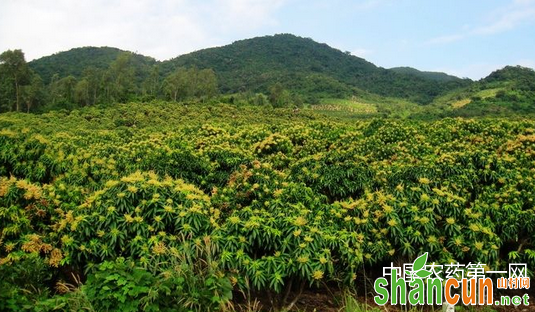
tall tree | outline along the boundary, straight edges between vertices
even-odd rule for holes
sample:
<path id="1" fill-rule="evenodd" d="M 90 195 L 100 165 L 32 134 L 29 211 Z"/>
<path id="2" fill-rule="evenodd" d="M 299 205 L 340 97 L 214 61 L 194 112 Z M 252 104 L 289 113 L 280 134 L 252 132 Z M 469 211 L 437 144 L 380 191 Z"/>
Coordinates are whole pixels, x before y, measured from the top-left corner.
<path id="1" fill-rule="evenodd" d="M 21 107 L 21 90 L 22 86 L 29 84 L 31 76 L 29 67 L 25 60 L 23 50 L 18 49 L 16 50 L 8 50 L 0 54 L 0 64 L 2 75 L 0 79 L 9 81 L 8 84 L 12 83 L 14 87 L 13 89 L 15 93 L 15 105 L 16 111 L 20 111 Z"/>
<path id="2" fill-rule="evenodd" d="M 51 100 L 53 106 L 55 106 L 59 100 L 61 96 L 61 93 L 59 83 L 60 77 L 59 79 L 59 74 L 55 73 L 52 77 L 50 82 L 48 86 L 48 93 Z"/>
<path id="3" fill-rule="evenodd" d="M 89 81 L 84 78 L 82 80 L 78 81 L 75 87 L 74 92 L 74 98 L 76 103 L 80 106 L 86 106 L 90 105 L 91 97 L 89 85 Z"/>
<path id="4" fill-rule="evenodd" d="M 118 55 L 117 59 L 112 63 L 110 64 L 109 73 L 113 83 L 112 85 L 111 94 L 112 100 L 121 102 L 125 102 L 131 99 L 135 92 L 135 73 L 134 68 L 132 64 L 132 54 L 127 52 Z"/>
<path id="5" fill-rule="evenodd" d="M 102 71 L 96 68 L 97 67 L 90 66 L 83 71 L 83 78 L 87 83 L 87 90 L 89 98 L 86 105 L 92 105 L 96 104 L 99 96 L 102 77 Z"/>
<path id="6" fill-rule="evenodd" d="M 31 76 L 30 83 L 21 87 L 21 98 L 26 106 L 26 112 L 28 113 L 42 103 L 44 98 L 44 86 L 42 78 L 35 72 L 31 71 Z"/>
<path id="7" fill-rule="evenodd" d="M 113 79 L 111 71 L 109 69 L 103 72 L 102 78 L 100 82 L 100 89 L 102 90 L 102 94 L 101 98 L 103 103 L 109 103 L 113 102 L 113 101 L 114 79 Z"/>
<path id="8" fill-rule="evenodd" d="M 76 78 L 71 75 L 64 78 L 59 79 L 56 84 L 57 84 L 57 90 L 59 97 L 59 103 L 65 108 L 70 107 L 74 104 L 75 96 L 75 89 L 77 82 Z"/>
<path id="9" fill-rule="evenodd" d="M 189 75 L 188 70 L 184 68 L 179 68 L 173 72 L 166 77 L 164 81 L 164 90 L 168 98 L 176 102 L 179 99 L 185 98 L 189 96 L 190 90 L 188 79 Z"/>
<path id="10" fill-rule="evenodd" d="M 261 93 L 257 93 L 254 97 L 253 102 L 254 105 L 263 106 L 267 105 L 269 102 L 269 100 L 267 96 Z"/>
<path id="11" fill-rule="evenodd" d="M 288 106 L 291 100 L 290 95 L 290 93 L 279 83 L 277 83 L 270 87 L 269 99 L 272 105 L 277 108 Z"/>
<path id="12" fill-rule="evenodd" d="M 196 83 L 196 92 L 195 96 L 200 97 L 205 97 L 210 98 L 216 95 L 218 87 L 217 82 L 217 78 L 214 71 L 211 69 L 203 69 L 194 74 L 196 77 L 195 81 Z"/>
<path id="13" fill-rule="evenodd" d="M 216 76 L 213 70 L 207 69 L 199 70 L 195 67 L 187 69 L 181 67 L 168 75 L 164 81 L 164 90 L 169 99 L 175 101 L 192 97 L 203 98 L 208 98 L 214 96 L 217 92 L 218 89 Z"/>
<path id="14" fill-rule="evenodd" d="M 4 69 L 0 65 L 0 112 L 5 112 L 13 110 L 13 105 L 16 101 L 16 94 L 14 84 L 10 78 L 4 73 Z"/>
<path id="15" fill-rule="evenodd" d="M 158 65 L 154 65 L 151 69 L 148 77 L 144 80 L 142 85 L 143 93 L 144 95 L 148 95 L 152 98 L 156 98 L 160 90 L 160 76 L 159 69 Z"/>

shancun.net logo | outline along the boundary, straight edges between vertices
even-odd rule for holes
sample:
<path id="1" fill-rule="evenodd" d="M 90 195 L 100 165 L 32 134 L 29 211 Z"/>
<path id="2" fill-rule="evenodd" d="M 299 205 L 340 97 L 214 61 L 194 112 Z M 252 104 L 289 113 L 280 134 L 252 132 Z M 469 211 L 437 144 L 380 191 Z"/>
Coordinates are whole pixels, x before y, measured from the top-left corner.
<path id="1" fill-rule="evenodd" d="M 419 257 L 411 264 L 404 264 L 403 268 L 391 266 L 383 268 L 383 277 L 376 279 L 374 286 L 375 291 L 378 295 L 373 298 L 378 305 L 384 305 L 389 302 L 394 305 L 400 304 L 404 306 L 408 303 L 412 305 L 441 305 L 446 304 L 455 305 L 461 302 L 465 305 L 516 305 L 529 305 L 529 295 L 517 296 L 502 296 L 494 299 L 494 280 L 485 275 L 491 274 L 496 276 L 496 289 L 528 290 L 530 286 L 530 280 L 528 276 L 526 264 L 509 264 L 509 271 L 485 271 L 485 264 L 478 263 L 465 265 L 460 263 L 446 265 L 426 264 L 428 252 Z M 390 281 L 385 277 L 390 276 Z"/>

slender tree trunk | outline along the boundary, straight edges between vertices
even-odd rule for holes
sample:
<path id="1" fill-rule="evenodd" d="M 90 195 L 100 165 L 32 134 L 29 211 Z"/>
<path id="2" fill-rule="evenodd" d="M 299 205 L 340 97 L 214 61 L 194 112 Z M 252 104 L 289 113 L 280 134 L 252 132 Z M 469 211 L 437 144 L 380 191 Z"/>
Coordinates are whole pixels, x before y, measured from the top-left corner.
<path id="1" fill-rule="evenodd" d="M 20 110 L 20 98 L 19 85 L 17 80 L 15 78 L 16 95 L 16 111 L 19 112 Z"/>

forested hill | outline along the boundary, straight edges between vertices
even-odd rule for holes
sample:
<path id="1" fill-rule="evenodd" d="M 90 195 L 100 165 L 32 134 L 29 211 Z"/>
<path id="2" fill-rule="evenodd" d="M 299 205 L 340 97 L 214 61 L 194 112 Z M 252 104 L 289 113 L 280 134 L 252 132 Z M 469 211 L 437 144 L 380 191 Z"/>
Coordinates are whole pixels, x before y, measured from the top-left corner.
<path id="1" fill-rule="evenodd" d="M 520 66 L 507 66 L 502 69 L 494 71 L 487 77 L 482 81 L 488 83 L 498 82 L 507 83 L 512 83 L 516 85 L 522 89 L 526 89 L 532 90 L 532 87 L 535 86 L 535 72 L 533 69 Z"/>
<path id="2" fill-rule="evenodd" d="M 458 77 L 444 73 L 440 72 L 421 71 L 417 69 L 409 67 L 393 67 L 395 68 L 390 68 L 390 70 L 403 74 L 409 74 L 421 77 L 422 78 L 440 81 L 444 82 L 453 81 L 458 81 L 459 79 Z"/>
<path id="3" fill-rule="evenodd" d="M 521 114 L 535 114 L 535 72 L 528 68 L 508 66 L 479 81 L 473 81 L 437 72 L 426 72 L 408 67 L 387 69 L 379 67 L 363 59 L 309 39 L 287 34 L 281 34 L 237 41 L 229 45 L 196 51 L 163 62 L 139 54 L 108 47 L 84 47 L 62 52 L 25 63 L 23 50 L 9 50 L 0 54 L 0 112 L 13 111 L 40 112 L 61 109 L 74 109 L 83 106 L 157 100 L 174 101 L 204 101 L 220 95 L 215 101 L 237 104 L 271 105 L 275 107 L 300 107 L 304 104 L 320 104 L 316 109 L 373 113 L 385 115 L 397 112 L 404 116 L 416 114 L 443 116 L 479 116 Z M 334 99 L 349 100 L 349 102 L 331 101 Z"/>
<path id="4" fill-rule="evenodd" d="M 448 93 L 435 99 L 430 107 L 435 107 L 449 116 L 462 116 L 466 117 L 496 115 L 508 116 L 515 114 L 525 115 L 528 114 L 535 114 L 535 70 L 519 66 L 507 66 L 504 68 L 493 72 L 485 78 L 473 83 L 466 87 L 455 90 Z"/>
<path id="5" fill-rule="evenodd" d="M 363 59 L 308 39 L 288 34 L 282 34 L 238 41 L 226 46 L 206 49 L 180 56 L 168 61 L 158 62 L 151 58 L 135 54 L 133 64 L 136 68 L 137 81 L 143 81 L 149 74 L 150 65 L 159 64 L 161 79 L 180 67 L 213 68 L 218 78 L 219 88 L 221 93 L 233 93 L 247 91 L 268 93 L 270 87 L 278 83 L 290 91 L 308 97 L 346 97 L 365 91 L 385 96 L 403 98 L 420 103 L 429 103 L 437 96 L 456 88 L 468 85 L 470 81 L 452 77 L 446 80 L 429 77 L 412 72 L 399 72 L 378 67 Z M 103 69 L 109 66 L 122 51 L 114 48 L 98 48 L 90 47 L 74 49 L 38 59 L 30 62 L 30 67 L 42 77 L 45 83 L 49 82 L 53 75 L 57 73 L 60 78 L 68 76 L 80 77 L 85 69 L 90 66 Z"/>
<path id="6" fill-rule="evenodd" d="M 457 78 L 450 81 L 439 81 L 411 73 L 402 73 L 378 67 L 363 59 L 333 48 L 325 44 L 321 44 L 307 38 L 303 38 L 288 34 L 281 34 L 238 41 L 230 45 L 198 51 L 178 57 L 162 64 L 163 71 L 167 72 L 179 66 L 195 66 L 214 69 L 220 78 L 221 91 L 226 92 L 237 92 L 241 90 L 266 91 L 270 85 L 280 82 L 290 90 L 305 94 L 317 94 L 321 96 L 340 97 L 358 93 L 358 89 L 385 96 L 404 98 L 420 103 L 427 103 L 440 94 L 471 82 Z"/>
<path id="7" fill-rule="evenodd" d="M 87 69 L 92 67 L 96 69 L 103 70 L 107 69 L 118 57 L 122 53 L 126 51 L 110 47 L 82 47 L 40 58 L 28 63 L 31 68 L 40 75 L 46 85 L 51 81 L 53 76 L 57 74 L 60 79 L 71 75 L 79 79 Z M 148 75 L 148 68 L 158 62 L 153 58 L 138 54 L 132 53 L 132 63 L 142 76 Z"/>

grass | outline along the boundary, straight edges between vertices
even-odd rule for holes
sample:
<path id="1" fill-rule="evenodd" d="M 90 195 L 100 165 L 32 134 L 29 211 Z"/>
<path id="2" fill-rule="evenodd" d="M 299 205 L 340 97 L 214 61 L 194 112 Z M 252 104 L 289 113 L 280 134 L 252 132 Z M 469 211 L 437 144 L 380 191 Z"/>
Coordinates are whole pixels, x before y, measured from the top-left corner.
<path id="1" fill-rule="evenodd" d="M 472 98 L 477 97 L 483 99 L 492 98 L 496 96 L 498 92 L 507 89 L 501 85 L 500 87 L 491 88 L 480 90 L 476 92 L 471 92 L 466 90 L 463 92 L 451 92 L 439 97 L 434 100 L 430 107 L 434 107 L 438 108 L 442 107 L 448 110 L 454 110 L 462 108 L 471 103 L 472 103 Z"/>
<path id="2" fill-rule="evenodd" d="M 414 113 L 421 112 L 422 106 L 406 100 L 394 98 L 386 98 L 371 94 L 366 94 L 360 97 L 355 97 L 343 99 L 332 98 L 322 99 L 319 104 L 309 106 L 310 109 L 328 116 L 346 119 L 362 117 L 383 116 L 405 118 Z"/>
<path id="3" fill-rule="evenodd" d="M 324 99 L 317 105 L 313 106 L 314 110 L 325 111 L 341 111 L 353 113 L 358 114 L 370 114 L 377 113 L 377 107 L 375 104 L 367 103 L 363 101 L 355 99 Z"/>
<path id="4" fill-rule="evenodd" d="M 463 99 L 452 103 L 451 106 L 455 109 L 463 107 L 471 103 L 471 99 Z"/>
<path id="5" fill-rule="evenodd" d="M 504 88 L 494 88 L 492 89 L 488 89 L 482 90 L 476 93 L 475 96 L 478 96 L 484 99 L 492 97 L 495 97 L 498 92 L 502 90 L 504 90 Z"/>

